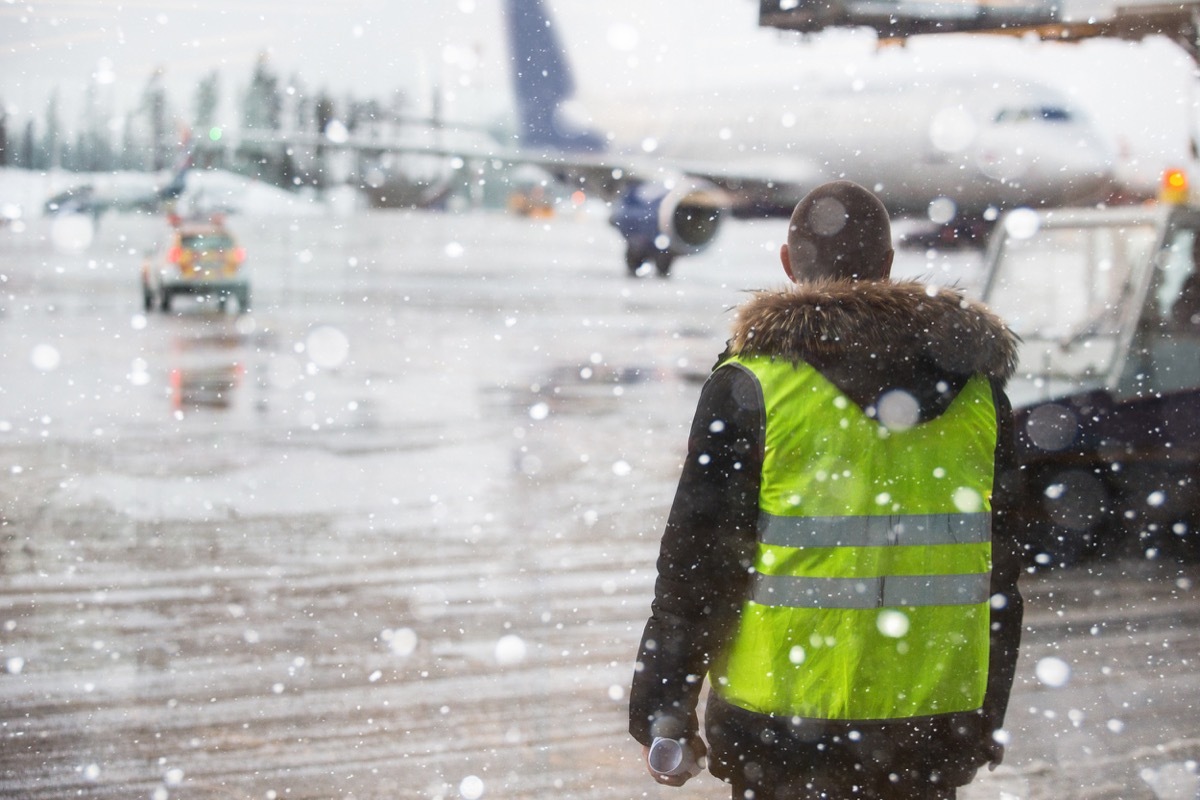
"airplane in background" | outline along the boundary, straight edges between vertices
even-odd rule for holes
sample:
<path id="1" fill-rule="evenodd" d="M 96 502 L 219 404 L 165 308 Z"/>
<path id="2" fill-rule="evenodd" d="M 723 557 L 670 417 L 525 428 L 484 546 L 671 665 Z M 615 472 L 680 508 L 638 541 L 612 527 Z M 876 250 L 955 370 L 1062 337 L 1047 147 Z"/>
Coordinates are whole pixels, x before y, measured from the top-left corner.
<path id="1" fill-rule="evenodd" d="M 507 17 L 522 160 L 538 162 L 568 183 L 615 198 L 611 220 L 626 239 L 626 267 L 635 274 L 648 262 L 665 277 L 676 258 L 701 251 L 711 243 L 725 215 L 787 214 L 805 193 L 825 181 L 843 177 L 874 190 L 894 215 L 919 215 L 960 238 L 990 224 L 1001 210 L 1022 206 L 1040 207 L 1097 202 L 1113 191 L 1111 156 L 1099 130 L 1056 89 L 1029 79 L 997 73 L 905 71 L 893 62 L 853 79 L 806 74 L 758 74 L 752 82 L 723 86 L 698 85 L 692 94 L 638 100 L 620 96 L 605 110 L 592 109 L 586 126 L 571 121 L 574 78 L 544 0 L 508 0 Z"/>
<path id="2" fill-rule="evenodd" d="M 484 173 L 521 165 L 537 165 L 574 190 L 612 202 L 610 220 L 625 239 L 625 267 L 635 276 L 652 269 L 665 278 L 678 258 L 706 250 L 728 216 L 788 215 L 801 196 L 825 181 L 845 177 L 873 190 L 895 216 L 917 216 L 934 227 L 933 241 L 983 243 L 982 234 L 1006 208 L 1089 204 L 1107 199 L 1114 190 L 1113 158 L 1099 129 L 1064 94 L 1045 82 L 994 68 L 921 66 L 897 53 L 882 52 L 850 76 L 804 67 L 802 50 L 775 43 L 777 65 L 755 71 L 752 78 L 714 83 L 698 80 L 694 87 L 655 97 L 589 97 L 602 102 L 581 123 L 571 67 L 545 0 L 507 0 L 504 8 L 515 101 L 515 135 L 509 142 L 446 122 L 427 138 L 341 131 L 307 135 L 243 130 L 239 136 L 256 144 L 330 154 L 352 152 L 374 164 L 409 156 L 442 158 L 456 165 L 428 186 L 479 186 Z"/>
<path id="3" fill-rule="evenodd" d="M 150 213 L 169 210 L 187 189 L 187 174 L 192 167 L 195 148 L 186 135 L 175 163 L 166 178 L 160 182 L 147 173 L 112 173 L 92 182 L 76 185 L 54 195 L 45 201 L 43 209 L 46 214 L 80 214 L 89 215 L 96 219 L 108 211 Z"/>

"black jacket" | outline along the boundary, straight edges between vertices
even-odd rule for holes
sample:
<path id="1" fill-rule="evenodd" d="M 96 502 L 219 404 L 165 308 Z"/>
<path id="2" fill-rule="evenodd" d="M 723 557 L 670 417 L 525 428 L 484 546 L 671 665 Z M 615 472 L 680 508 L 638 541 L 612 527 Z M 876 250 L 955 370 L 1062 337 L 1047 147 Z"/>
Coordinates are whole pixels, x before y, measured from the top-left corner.
<path id="1" fill-rule="evenodd" d="M 745 764 L 767 765 L 781 776 L 800 774 L 813 760 L 836 758 L 885 769 L 899 759 L 935 774 L 947 785 L 964 785 L 986 759 L 991 733 L 1002 725 L 1015 670 L 1023 610 L 1017 582 L 1022 565 L 1015 527 L 1019 475 L 1013 457 L 1011 407 L 1002 387 L 1015 369 L 1017 339 L 989 310 L 949 289 L 935 290 L 917 282 L 833 281 L 798 285 L 759 294 L 740 308 L 726 355 L 763 354 L 811 364 L 871 416 L 881 395 L 899 388 L 918 400 L 920 420 L 941 415 L 971 375 L 982 373 L 991 381 L 999 428 L 993 496 L 992 629 L 988 683 L 983 710 L 909 720 L 856 724 L 771 717 L 732 706 L 710 692 L 705 715 L 710 771 L 727 779 Z M 738 367 L 716 367 L 703 388 L 689 438 L 688 453 L 662 542 L 652 612 L 642 639 L 630 697 L 630 733 L 645 745 L 656 735 L 693 736 L 698 730 L 696 709 L 704 675 L 730 637 L 745 597 L 754 550 L 765 419 L 756 378 Z"/>

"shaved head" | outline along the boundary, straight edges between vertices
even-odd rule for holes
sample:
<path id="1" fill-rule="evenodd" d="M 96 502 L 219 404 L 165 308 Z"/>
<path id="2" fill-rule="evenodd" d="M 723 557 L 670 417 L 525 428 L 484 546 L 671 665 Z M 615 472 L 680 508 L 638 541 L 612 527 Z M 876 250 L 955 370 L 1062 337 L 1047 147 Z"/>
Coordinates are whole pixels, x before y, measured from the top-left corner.
<path id="1" fill-rule="evenodd" d="M 825 279 L 880 280 L 889 278 L 893 255 L 889 215 L 880 200 L 872 193 L 853 182 L 841 180 L 824 184 L 814 189 L 797 204 L 791 217 L 787 241 L 781 253 L 785 268 L 794 281 L 809 281 Z"/>

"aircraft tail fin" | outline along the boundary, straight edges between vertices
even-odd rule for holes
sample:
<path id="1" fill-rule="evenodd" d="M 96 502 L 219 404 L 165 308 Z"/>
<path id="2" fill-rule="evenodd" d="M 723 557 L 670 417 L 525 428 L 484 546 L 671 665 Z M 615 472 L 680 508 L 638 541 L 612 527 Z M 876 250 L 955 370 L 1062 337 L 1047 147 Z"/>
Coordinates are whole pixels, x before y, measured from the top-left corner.
<path id="1" fill-rule="evenodd" d="M 186 188 L 186 177 L 188 170 L 193 166 L 196 146 L 190 131 L 184 131 L 181 138 L 181 147 L 179 157 L 174 164 L 171 177 L 168 182 L 158 189 L 157 193 L 159 201 L 166 201 L 178 199 L 183 193 Z"/>
<path id="2" fill-rule="evenodd" d="M 540 146 L 568 152 L 596 152 L 604 149 L 604 137 L 596 132 L 573 126 L 562 111 L 563 104 L 574 93 L 574 84 L 569 65 L 550 16 L 542 0 L 509 0 L 507 7 L 507 24 L 515 94 L 518 114 L 519 140 L 524 147 Z"/>

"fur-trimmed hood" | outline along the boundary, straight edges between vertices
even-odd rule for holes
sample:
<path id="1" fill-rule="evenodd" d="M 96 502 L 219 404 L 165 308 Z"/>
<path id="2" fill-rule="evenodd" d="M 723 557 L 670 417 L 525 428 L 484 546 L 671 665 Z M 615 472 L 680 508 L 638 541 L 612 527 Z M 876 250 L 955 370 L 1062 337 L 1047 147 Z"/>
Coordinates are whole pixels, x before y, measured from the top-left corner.
<path id="1" fill-rule="evenodd" d="M 738 309 L 728 352 L 732 355 L 763 355 L 823 363 L 843 359 L 869 359 L 883 364 L 919 359 L 955 375 L 982 374 L 1003 385 L 1016 370 L 1018 338 L 993 312 L 954 289 L 932 287 L 916 281 L 860 281 L 832 280 L 794 284 L 780 290 L 758 292 Z"/>

